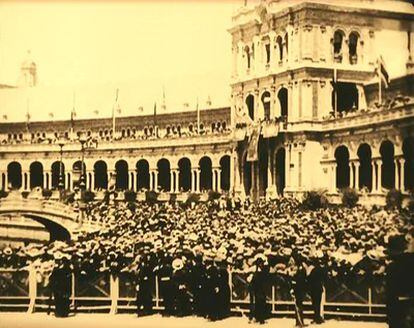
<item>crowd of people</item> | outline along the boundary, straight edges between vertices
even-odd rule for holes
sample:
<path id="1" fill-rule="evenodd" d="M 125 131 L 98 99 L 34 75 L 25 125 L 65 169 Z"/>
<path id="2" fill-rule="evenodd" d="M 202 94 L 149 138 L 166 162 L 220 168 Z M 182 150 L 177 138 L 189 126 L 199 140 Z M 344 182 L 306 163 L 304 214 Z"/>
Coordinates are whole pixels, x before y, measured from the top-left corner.
<path id="1" fill-rule="evenodd" d="M 384 276 L 386 268 L 388 240 L 394 236 L 401 236 L 412 249 L 413 244 L 414 228 L 412 215 L 398 210 L 389 210 L 375 206 L 370 208 L 359 206 L 351 208 L 334 206 L 311 211 L 303 208 L 298 200 L 292 199 L 282 199 L 252 204 L 222 198 L 211 202 L 193 204 L 116 202 L 110 201 L 91 202 L 86 209 L 85 215 L 104 224 L 98 231 L 81 234 L 77 239 L 70 242 L 56 241 L 48 245 L 38 246 L 31 245 L 15 249 L 7 247 L 0 251 L 0 267 L 21 267 L 35 263 L 42 271 L 50 273 L 57 261 L 65 260 L 76 274 L 87 275 L 97 272 L 109 272 L 115 276 L 123 272 L 134 272 L 137 278 L 137 298 L 138 310 L 145 314 L 151 311 L 150 275 L 158 275 L 163 292 L 166 312 L 184 316 L 192 306 L 194 312 L 213 320 L 225 317 L 229 311 L 229 294 L 228 269 L 247 273 L 252 305 L 251 312 L 258 322 L 264 322 L 267 313 L 265 292 L 274 277 L 286 280 L 292 287 L 297 313 L 301 313 L 301 306 L 305 288 L 315 304 L 315 322 L 322 321 L 317 311 L 320 300 L 322 276 L 341 280 L 352 275 Z M 324 269 L 316 274 L 316 282 L 312 280 L 310 267 Z M 296 317 L 300 325 L 300 314 Z"/>

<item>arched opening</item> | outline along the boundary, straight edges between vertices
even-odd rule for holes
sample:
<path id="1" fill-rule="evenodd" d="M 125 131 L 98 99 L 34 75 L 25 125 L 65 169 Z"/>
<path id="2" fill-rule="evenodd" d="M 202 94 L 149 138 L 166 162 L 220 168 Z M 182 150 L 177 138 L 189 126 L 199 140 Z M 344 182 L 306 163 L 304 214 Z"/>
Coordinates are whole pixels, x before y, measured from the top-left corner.
<path id="1" fill-rule="evenodd" d="M 277 96 L 279 101 L 281 113 L 281 117 L 286 118 L 287 120 L 288 114 L 288 90 L 285 88 L 281 88 L 279 91 Z"/>
<path id="2" fill-rule="evenodd" d="M 128 165 L 126 161 L 124 160 L 120 160 L 115 163 L 116 178 L 116 184 L 115 182 L 116 189 L 124 190 L 128 189 L 128 180 L 129 182 L 128 175 Z"/>
<path id="3" fill-rule="evenodd" d="M 394 151 L 394 147 L 392 143 L 388 140 L 383 142 L 382 143 L 380 149 L 381 159 L 382 163 L 381 168 L 381 177 L 382 187 L 388 189 L 393 189 L 395 186 L 395 174 Z"/>
<path id="4" fill-rule="evenodd" d="M 286 175 L 285 165 L 286 153 L 285 148 L 280 148 L 276 153 L 275 163 L 276 169 L 276 182 L 277 192 L 279 196 L 283 196 L 283 194 L 285 187 L 285 173 Z"/>
<path id="5" fill-rule="evenodd" d="M 264 118 L 265 120 L 269 120 L 270 118 L 270 111 L 271 99 L 270 92 L 266 91 L 265 91 L 262 95 L 261 99 L 264 111 Z"/>
<path id="6" fill-rule="evenodd" d="M 414 190 L 414 137 L 409 137 L 404 140 L 403 145 L 403 154 L 405 162 L 404 165 L 404 182 L 405 190 Z"/>
<path id="7" fill-rule="evenodd" d="M 137 162 L 136 166 L 137 174 L 137 190 L 145 189 L 149 190 L 150 186 L 150 185 L 149 164 L 147 160 L 142 159 Z"/>
<path id="8" fill-rule="evenodd" d="M 100 160 L 101 161 L 97 161 L 94 165 L 94 180 L 95 184 L 94 188 L 100 190 L 106 190 L 108 187 L 108 182 L 107 165 L 104 161 Z"/>
<path id="9" fill-rule="evenodd" d="M 335 150 L 336 168 L 336 186 L 338 189 L 342 189 L 350 186 L 350 173 L 349 156 L 349 152 L 347 147 L 345 146 L 340 146 Z"/>
<path id="10" fill-rule="evenodd" d="M 342 57 L 343 59 L 342 53 L 342 49 L 344 36 L 344 32 L 340 30 L 336 30 L 338 31 L 335 31 L 333 39 L 333 45 L 334 61 L 340 63 L 342 62 Z"/>
<path id="11" fill-rule="evenodd" d="M 220 159 L 221 177 L 221 184 L 220 186 L 221 190 L 228 191 L 230 190 L 230 156 L 226 155 Z"/>
<path id="12" fill-rule="evenodd" d="M 279 62 L 283 60 L 283 54 L 284 56 L 283 49 L 283 41 L 281 36 L 278 36 L 276 40 L 277 48 L 278 46 L 279 56 Z"/>
<path id="13" fill-rule="evenodd" d="M 191 175 L 191 163 L 189 159 L 187 158 L 183 158 L 178 161 L 179 174 L 179 190 L 182 191 L 187 191 L 191 190 L 191 180 L 192 182 Z"/>
<path id="14" fill-rule="evenodd" d="M 210 158 L 208 157 L 204 157 L 199 160 L 200 173 L 200 190 L 202 191 L 211 190 L 212 188 L 212 162 Z"/>
<path id="15" fill-rule="evenodd" d="M 64 164 L 59 161 L 56 161 L 52 164 L 51 169 L 51 175 L 52 189 L 58 189 L 59 187 L 60 177 L 62 173 L 62 176 L 63 188 L 65 188 L 65 169 Z M 62 167 L 62 172 L 60 172 L 61 168 Z"/>
<path id="16" fill-rule="evenodd" d="M 250 118 L 253 120 L 254 120 L 255 115 L 254 96 L 252 95 L 248 95 L 246 99 L 246 105 L 248 109 L 248 113 Z"/>
<path id="17" fill-rule="evenodd" d="M 366 187 L 368 190 L 372 190 L 372 172 L 371 153 L 371 149 L 369 145 L 367 144 L 363 144 L 358 148 L 358 152 L 357 152 L 359 160 L 360 165 L 359 170 L 359 184 L 360 188 Z"/>
<path id="18" fill-rule="evenodd" d="M 163 158 L 159 160 L 157 164 L 158 174 L 158 186 L 161 191 L 170 191 L 171 189 L 170 167 L 170 164 L 168 160 Z"/>
<path id="19" fill-rule="evenodd" d="M 250 195 L 251 190 L 252 186 L 252 162 L 247 161 L 247 151 L 244 155 L 243 160 L 243 183 L 246 195 Z"/>
<path id="20" fill-rule="evenodd" d="M 22 172 L 21 165 L 17 162 L 12 162 L 8 164 L 7 171 L 7 176 L 9 187 L 9 188 L 14 189 L 20 189 L 22 186 Z"/>
<path id="21" fill-rule="evenodd" d="M 351 65 L 357 64 L 358 58 L 358 52 L 357 54 L 358 48 L 358 43 L 359 37 L 358 33 L 354 32 L 351 32 L 349 36 L 349 42 L 348 40 L 349 48 L 349 61 Z"/>
<path id="22" fill-rule="evenodd" d="M 39 162 L 32 162 L 30 166 L 30 189 L 32 189 L 36 187 L 43 187 L 43 165 Z"/>

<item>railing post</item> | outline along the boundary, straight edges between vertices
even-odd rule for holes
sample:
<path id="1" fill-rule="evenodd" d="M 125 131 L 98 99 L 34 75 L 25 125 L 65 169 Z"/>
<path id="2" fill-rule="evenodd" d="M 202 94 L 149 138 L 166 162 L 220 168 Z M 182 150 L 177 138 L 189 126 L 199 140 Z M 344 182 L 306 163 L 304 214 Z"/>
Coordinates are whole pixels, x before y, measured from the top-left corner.
<path id="1" fill-rule="evenodd" d="M 276 297 L 275 286 L 273 283 L 272 288 L 272 314 L 275 314 L 276 311 L 275 307 Z"/>
<path id="2" fill-rule="evenodd" d="M 28 313 L 33 313 L 35 309 L 35 304 L 37 293 L 37 282 L 36 271 L 33 266 L 30 266 L 28 272 L 28 276 L 29 296 L 29 301 L 30 299 L 29 306 L 27 312 Z"/>
<path id="3" fill-rule="evenodd" d="M 119 295 L 119 277 L 112 274 L 110 274 L 110 291 L 111 303 L 110 314 L 116 314 L 117 312 L 117 307 Z"/>
<path id="4" fill-rule="evenodd" d="M 371 287 L 368 287 L 368 309 L 370 316 L 372 313 L 372 291 Z"/>
<path id="5" fill-rule="evenodd" d="M 322 295 L 321 307 L 320 312 L 323 319 L 324 317 L 325 308 L 326 300 L 326 288 L 324 285 Z"/>
<path id="6" fill-rule="evenodd" d="M 74 310 L 74 311 L 76 310 L 75 297 L 75 273 L 72 272 L 71 277 L 72 281 L 71 288 L 71 306 Z"/>
<path id="7" fill-rule="evenodd" d="M 159 284 L 158 275 L 155 275 L 155 300 L 156 304 L 155 302 L 155 306 L 158 310 L 160 301 Z"/>
<path id="8" fill-rule="evenodd" d="M 233 300 L 233 286 L 232 281 L 233 283 L 232 276 L 232 270 L 228 270 L 228 282 L 230 290 L 230 302 L 234 301 Z"/>

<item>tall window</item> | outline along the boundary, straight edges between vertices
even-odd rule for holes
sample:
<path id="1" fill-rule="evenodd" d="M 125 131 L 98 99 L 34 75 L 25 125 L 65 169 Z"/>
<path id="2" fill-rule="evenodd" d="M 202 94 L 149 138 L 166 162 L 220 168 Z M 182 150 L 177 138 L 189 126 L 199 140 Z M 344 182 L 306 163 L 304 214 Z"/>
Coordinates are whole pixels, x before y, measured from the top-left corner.
<path id="1" fill-rule="evenodd" d="M 357 50 L 359 37 L 357 33 L 356 32 L 352 32 L 349 36 L 349 61 L 353 66 L 353 64 L 357 64 L 358 56 Z"/>
<path id="2" fill-rule="evenodd" d="M 344 34 L 343 32 L 338 30 L 339 31 L 335 31 L 333 41 L 334 61 L 339 63 L 342 62 L 342 48 L 344 36 Z"/>
<path id="3" fill-rule="evenodd" d="M 270 43 L 266 43 L 265 46 L 266 60 L 266 64 L 269 64 L 270 62 L 271 56 L 271 52 Z"/>
<path id="4" fill-rule="evenodd" d="M 246 59 L 247 70 L 248 69 L 250 69 L 251 65 L 251 63 L 250 50 L 248 46 L 246 46 L 244 50 L 245 55 Z"/>
<path id="5" fill-rule="evenodd" d="M 278 36 L 276 40 L 276 42 L 279 52 L 279 61 L 282 61 L 283 59 L 283 41 L 281 36 Z"/>

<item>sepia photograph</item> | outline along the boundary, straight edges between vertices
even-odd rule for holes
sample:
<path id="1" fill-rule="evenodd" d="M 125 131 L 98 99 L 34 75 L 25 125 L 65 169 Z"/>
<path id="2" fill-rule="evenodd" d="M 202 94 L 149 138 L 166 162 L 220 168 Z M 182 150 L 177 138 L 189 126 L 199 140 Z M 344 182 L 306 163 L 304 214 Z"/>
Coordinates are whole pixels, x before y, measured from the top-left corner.
<path id="1" fill-rule="evenodd" d="M 292 327 L 351 328 L 414 328 L 414 0 L 0 0 L 0 328 L 106 328 L 123 327 L 162 328 Z"/>

